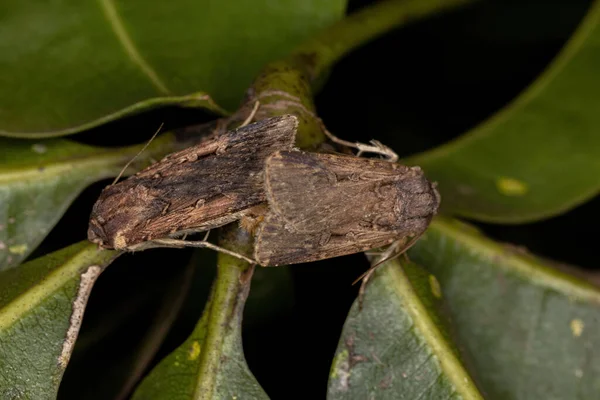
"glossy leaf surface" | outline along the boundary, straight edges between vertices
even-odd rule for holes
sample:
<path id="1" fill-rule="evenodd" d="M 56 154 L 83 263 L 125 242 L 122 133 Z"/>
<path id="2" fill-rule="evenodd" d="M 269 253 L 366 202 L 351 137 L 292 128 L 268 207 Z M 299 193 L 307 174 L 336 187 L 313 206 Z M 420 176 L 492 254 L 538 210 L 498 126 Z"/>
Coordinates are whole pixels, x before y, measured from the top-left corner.
<path id="1" fill-rule="evenodd" d="M 125 164 L 137 154 L 141 146 L 117 149 L 108 149 L 89 146 L 62 139 L 52 139 L 33 142 L 12 139 L 0 138 L 0 270 L 16 266 L 31 253 L 58 221 L 71 203 L 86 186 L 92 183 L 118 174 Z M 173 135 L 166 134 L 155 140 L 129 170 L 138 169 L 151 158 L 163 155 L 173 149 L 176 144 Z M 85 238 L 86 232 L 81 232 L 81 239 Z"/>
<path id="2" fill-rule="evenodd" d="M 439 181 L 443 210 L 482 221 L 504 223 L 523 223 L 551 217 L 574 207 L 596 195 L 600 190 L 600 115 L 597 111 L 600 106 L 600 61 L 598 46 L 600 42 L 600 2 L 595 1 L 579 27 L 561 52 L 543 74 L 515 100 L 494 116 L 465 135 L 445 145 L 408 159 L 409 163 L 422 166 L 432 179 Z"/>
<path id="3" fill-rule="evenodd" d="M 341 17 L 345 9 L 345 1 L 287 0 L 278 2 L 243 0 L 215 2 L 186 0 L 168 1 L 126 1 L 102 0 L 95 2 L 69 0 L 56 3 L 11 1 L 4 6 L 0 18 L 0 81 L 3 89 L 0 95 L 0 135 L 41 136 L 66 134 L 83 130 L 120 117 L 164 105 L 176 105 L 207 108 L 219 112 L 220 108 L 208 98 L 207 93 L 230 110 L 235 109 L 248 85 L 265 63 L 285 54 L 307 37 Z"/>
<path id="4" fill-rule="evenodd" d="M 27 263 L 17 269 L 12 269 L 0 273 L 0 365 L 0 399 L 55 399 L 63 372 L 69 360 L 79 329 L 89 295 L 96 279 L 102 271 L 119 253 L 108 251 L 99 251 L 96 246 L 86 242 L 82 242 Z"/>
<path id="5" fill-rule="evenodd" d="M 217 278 L 214 283 L 210 299 L 200 320 L 191 336 L 179 347 L 162 361 L 143 381 L 133 396 L 134 400 L 168 399 L 181 400 L 241 398 L 264 399 L 268 398 L 246 365 L 241 342 L 241 321 L 243 309 L 250 285 L 252 270 L 239 268 L 240 261 L 228 255 L 219 254 Z"/>

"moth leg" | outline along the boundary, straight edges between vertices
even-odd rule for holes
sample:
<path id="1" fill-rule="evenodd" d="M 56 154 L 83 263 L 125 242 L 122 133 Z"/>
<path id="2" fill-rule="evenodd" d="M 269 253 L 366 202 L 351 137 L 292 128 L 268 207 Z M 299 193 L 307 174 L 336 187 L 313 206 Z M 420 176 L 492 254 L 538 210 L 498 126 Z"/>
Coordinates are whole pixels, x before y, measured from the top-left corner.
<path id="1" fill-rule="evenodd" d="M 399 249 L 399 248 L 402 243 L 402 240 L 398 240 L 390 245 L 384 252 L 380 254 L 378 261 L 363 274 L 360 279 L 362 278 L 361 286 L 360 286 L 358 298 L 359 304 L 359 310 L 362 310 L 363 300 L 366 288 L 368 282 L 375 272 L 378 267 L 384 262 L 399 256 L 403 256 L 406 262 L 411 262 L 406 251 L 409 248 Z M 393 253 L 400 252 L 397 254 Z"/>
<path id="2" fill-rule="evenodd" d="M 210 235 L 210 230 L 208 230 L 205 235 L 202 241 L 207 241 L 208 239 L 209 233 Z M 185 241 L 188 235 L 188 233 L 185 233 L 179 240 Z"/>
<path id="3" fill-rule="evenodd" d="M 387 161 L 392 162 L 397 162 L 399 158 L 397 154 L 390 148 L 382 143 L 378 141 L 373 139 L 374 140 L 370 140 L 371 145 L 362 144 L 357 142 L 356 145 L 358 150 L 357 156 L 361 156 L 363 152 L 368 152 L 378 154 L 383 156 L 387 158 Z"/>
<path id="4" fill-rule="evenodd" d="M 240 126 L 240 128 L 245 126 L 249 124 L 252 121 L 256 114 L 260 105 L 260 103 L 257 99 L 250 114 L 243 122 Z"/>
<path id="5" fill-rule="evenodd" d="M 407 248 L 400 251 L 398 251 L 398 248 L 401 243 L 403 243 L 403 238 L 392 243 L 384 252 L 380 253 L 378 258 L 376 262 L 372 264 L 370 268 L 356 279 L 353 283 L 353 285 L 357 283 L 361 280 L 363 280 L 363 284 L 361 285 L 361 289 L 364 284 L 366 279 L 371 276 L 374 271 L 382 264 L 394 258 L 399 256 L 408 249 Z"/>
<path id="6" fill-rule="evenodd" d="M 372 153 L 381 155 L 385 157 L 388 161 L 393 162 L 397 162 L 399 158 L 397 154 L 390 148 L 384 145 L 380 142 L 375 140 L 371 140 L 371 145 L 366 144 L 358 142 L 354 143 L 338 138 L 329 131 L 327 129 L 322 121 L 320 121 L 322 129 L 325 134 L 329 139 L 335 143 L 345 146 L 355 148 L 359 151 L 357 155 L 358 157 L 363 153 Z"/>
<path id="7" fill-rule="evenodd" d="M 207 248 L 232 256 L 245 261 L 251 264 L 256 264 L 256 261 L 243 255 L 213 244 L 205 240 L 201 241 L 192 241 L 173 239 L 156 239 L 151 242 L 159 245 L 162 247 L 183 248 L 184 247 Z"/>
<path id="8" fill-rule="evenodd" d="M 371 278 L 379 266 L 385 262 L 398 256 L 405 253 L 406 249 L 399 250 L 400 245 L 401 245 L 403 241 L 402 239 L 396 241 L 389 246 L 384 252 L 380 253 L 380 255 L 375 263 L 352 284 L 354 284 L 361 280 L 362 280 L 361 285 L 359 289 L 358 299 L 359 305 L 359 310 L 362 310 L 364 295 L 366 290 L 366 286 L 368 282 Z"/>
<path id="9" fill-rule="evenodd" d="M 353 282 L 355 285 L 358 281 L 362 280 L 361 286 L 359 290 L 359 310 L 362 310 L 362 304 L 367 282 L 372 276 L 378 267 L 384 263 L 400 256 L 404 256 L 406 261 L 410 263 L 410 261 L 406 252 L 414 245 L 421 236 L 419 235 L 414 237 L 407 243 L 405 243 L 405 237 L 394 242 L 384 251 L 373 265 L 369 269 Z"/>

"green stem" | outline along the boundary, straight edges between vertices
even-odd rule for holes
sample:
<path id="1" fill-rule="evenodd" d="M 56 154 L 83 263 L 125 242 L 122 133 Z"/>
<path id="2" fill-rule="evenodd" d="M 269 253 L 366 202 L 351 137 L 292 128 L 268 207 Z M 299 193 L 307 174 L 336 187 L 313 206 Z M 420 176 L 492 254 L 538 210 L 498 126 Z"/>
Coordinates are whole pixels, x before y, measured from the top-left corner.
<path id="1" fill-rule="evenodd" d="M 262 103 L 258 118 L 263 118 L 290 113 L 299 117 L 299 125 L 296 143 L 301 148 L 317 147 L 324 139 L 313 102 L 314 92 L 323 73 L 349 52 L 372 39 L 409 22 L 455 7 L 472 2 L 477 0 L 385 0 L 364 9 L 340 21 L 297 48 L 286 58 L 267 65 L 252 85 L 250 103 L 257 99 Z"/>
<path id="2" fill-rule="evenodd" d="M 291 54 L 290 59 L 294 60 L 293 64 L 301 62 L 305 68 L 305 72 L 311 79 L 311 85 L 327 70 L 348 53 L 367 42 L 398 27 L 426 17 L 476 1 L 477 0 L 385 0 L 368 7 L 349 16 L 300 46 Z"/>
<path id="3" fill-rule="evenodd" d="M 239 336 L 235 339 L 241 341 L 241 317 L 249 290 L 253 270 L 252 266 L 242 260 L 219 252 L 217 264 L 217 276 L 213 284 L 210 301 L 207 305 L 207 333 L 203 344 L 204 350 L 201 354 L 201 359 L 194 398 L 211 399 L 215 393 L 218 375 L 221 370 L 226 337 L 232 335 Z M 248 234 L 237 227 L 223 228 L 219 244 L 233 251 L 245 254 L 249 253 L 252 243 Z"/>

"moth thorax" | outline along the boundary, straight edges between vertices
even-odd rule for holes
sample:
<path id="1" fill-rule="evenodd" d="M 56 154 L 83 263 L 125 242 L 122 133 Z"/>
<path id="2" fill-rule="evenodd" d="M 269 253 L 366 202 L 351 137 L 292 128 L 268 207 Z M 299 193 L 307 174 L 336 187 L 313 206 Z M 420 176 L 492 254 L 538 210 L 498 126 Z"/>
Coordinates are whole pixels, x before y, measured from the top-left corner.
<path id="1" fill-rule="evenodd" d="M 241 228 L 254 235 L 256 231 L 259 226 L 263 221 L 268 208 L 264 203 L 259 205 L 255 206 L 250 209 L 246 211 L 245 215 L 239 220 L 239 224 Z"/>

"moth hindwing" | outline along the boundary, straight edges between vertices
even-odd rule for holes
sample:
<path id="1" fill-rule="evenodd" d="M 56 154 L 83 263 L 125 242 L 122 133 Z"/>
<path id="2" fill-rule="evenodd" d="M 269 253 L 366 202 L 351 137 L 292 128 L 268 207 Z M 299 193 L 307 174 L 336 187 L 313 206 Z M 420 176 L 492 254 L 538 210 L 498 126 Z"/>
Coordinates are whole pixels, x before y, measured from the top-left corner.
<path id="1" fill-rule="evenodd" d="M 257 231 L 254 257 L 262 266 L 273 266 L 309 262 L 368 250 L 386 245 L 403 238 L 418 236 L 424 232 L 439 206 L 440 197 L 434 185 L 428 181 L 419 167 L 409 167 L 386 161 L 350 156 L 311 153 L 296 151 L 277 151 L 267 159 L 265 169 L 265 181 L 269 210 Z"/>
<path id="2" fill-rule="evenodd" d="M 152 246 L 153 240 L 177 237 L 185 234 L 209 230 L 239 219 L 253 207 L 266 201 L 262 172 L 266 158 L 276 150 L 292 150 L 298 123 L 296 117 L 287 115 L 263 120 L 226 133 L 170 155 L 120 183 L 105 188 L 94 206 L 90 217 L 88 239 L 105 248 L 123 250 L 138 250 Z"/>

